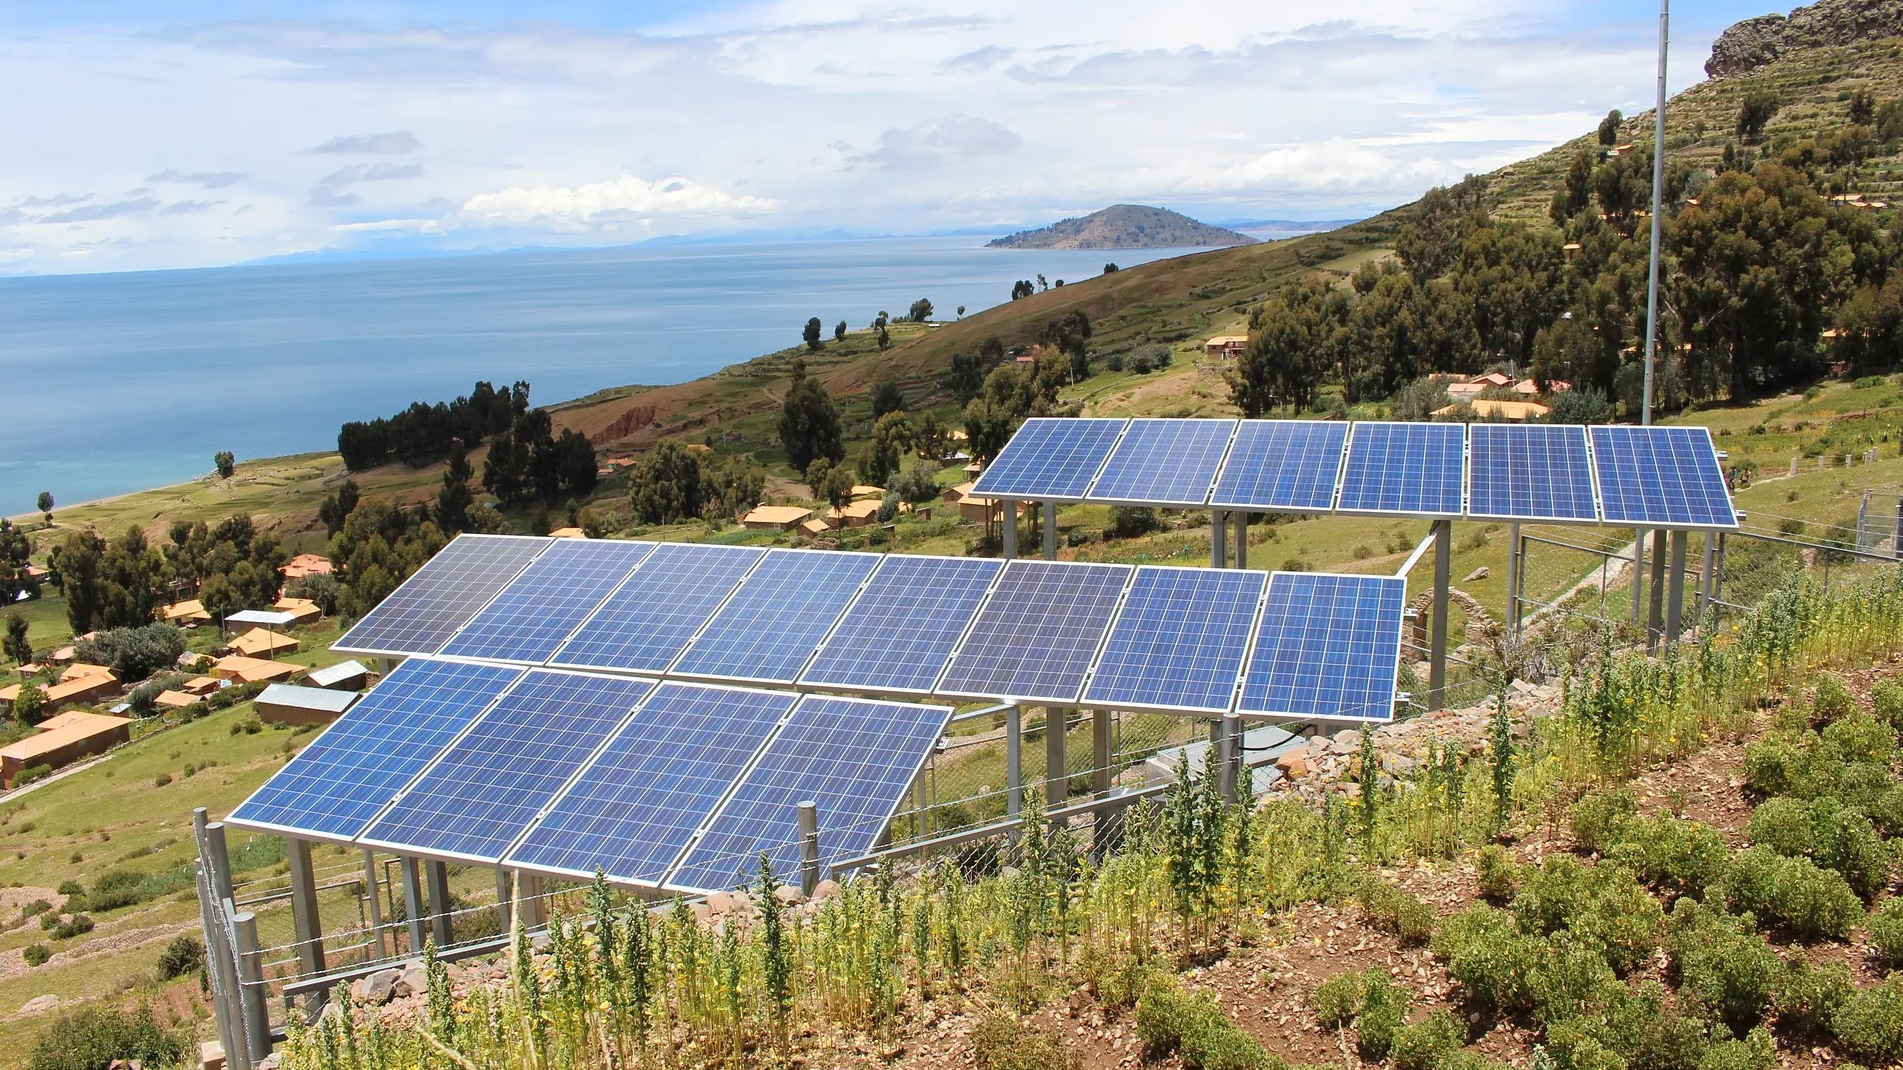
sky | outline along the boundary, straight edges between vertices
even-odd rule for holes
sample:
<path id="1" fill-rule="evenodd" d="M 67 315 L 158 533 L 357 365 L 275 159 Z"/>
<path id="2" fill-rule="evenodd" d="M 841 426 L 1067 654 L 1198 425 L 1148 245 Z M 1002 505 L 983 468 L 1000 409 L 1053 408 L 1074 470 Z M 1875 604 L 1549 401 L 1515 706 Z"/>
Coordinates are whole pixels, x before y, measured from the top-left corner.
<path id="1" fill-rule="evenodd" d="M 1642 111 L 1653 98 L 1658 8 L 1631 0 L 1166 0 L 779 0 L 703 3 L 680 0 L 324 0 L 295 4 L 239 0 L 0 0 L 0 273 L 64 273 L 225 265 L 275 257 L 620 245 L 666 236 L 753 233 L 910 234 L 1035 226 L 1121 202 L 1163 205 L 1207 220 L 1357 218 L 1416 198 L 1424 189 L 1521 158 L 1586 131 L 1611 107 Z M 1768 11 L 1764 0 L 1700 0 L 1675 7 L 1669 83 L 1673 92 L 1699 80 L 1712 39 L 1733 21 Z"/>

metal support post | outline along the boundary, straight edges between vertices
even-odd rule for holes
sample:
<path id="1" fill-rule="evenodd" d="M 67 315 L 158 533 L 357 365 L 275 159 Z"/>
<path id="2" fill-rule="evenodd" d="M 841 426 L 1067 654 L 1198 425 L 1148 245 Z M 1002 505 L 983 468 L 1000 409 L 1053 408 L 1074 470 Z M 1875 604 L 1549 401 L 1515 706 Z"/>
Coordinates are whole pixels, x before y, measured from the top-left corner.
<path id="1" fill-rule="evenodd" d="M 1063 804 L 1068 796 L 1067 769 L 1067 717 L 1063 707 L 1046 707 L 1046 764 L 1044 788 L 1044 802 L 1047 810 Z"/>
<path id="2" fill-rule="evenodd" d="M 1022 750 L 1022 707 L 1014 704 L 1006 708 L 1007 817 L 1014 818 L 1021 814 L 1023 803 Z"/>
<path id="3" fill-rule="evenodd" d="M 1434 569 L 1434 594 L 1431 613 L 1429 684 L 1429 710 L 1440 710 L 1443 706 L 1445 697 L 1448 630 L 1448 594 L 1450 587 L 1451 549 L 1451 520 L 1444 519 L 1435 522 Z"/>
<path id="4" fill-rule="evenodd" d="M 1015 559 L 1017 555 L 1017 502 L 1006 499 L 994 499 L 1002 506 L 1001 557 L 1005 560 Z"/>
<path id="5" fill-rule="evenodd" d="M 1228 564 L 1227 557 L 1225 513 L 1212 510 L 1210 527 L 1211 535 L 1211 568 L 1226 568 Z"/>
<path id="6" fill-rule="evenodd" d="M 291 888 L 291 903 L 301 977 L 315 977 L 324 973 L 323 931 L 312 864 L 310 841 L 299 838 L 287 838 L 287 858 Z M 314 991 L 306 1002 L 313 1016 L 322 1007 L 323 993 Z"/>
<path id="7" fill-rule="evenodd" d="M 1093 742 L 1093 792 L 1101 794 L 1110 790 L 1112 782 L 1111 716 L 1107 709 L 1092 710 Z"/>
<path id="8" fill-rule="evenodd" d="M 1224 801 L 1233 806 L 1238 802 L 1242 772 L 1242 741 L 1239 717 L 1227 713 L 1218 723 L 1222 733 L 1223 744 L 1221 750 L 1222 765 L 1220 785 Z"/>
<path id="9" fill-rule="evenodd" d="M 430 860 L 425 862 L 425 868 L 431 915 L 432 938 L 439 949 L 453 943 L 452 920 L 450 913 L 450 899 L 446 864 L 440 861 Z"/>
<path id="10" fill-rule="evenodd" d="M 1649 599 L 1646 620 L 1646 646 L 1648 653 L 1654 651 L 1662 634 L 1663 598 L 1664 592 L 1666 545 L 1667 533 L 1663 528 L 1651 532 Z"/>
<path id="11" fill-rule="evenodd" d="M 512 892 L 508 871 L 498 865 L 494 871 L 496 897 L 498 914 L 501 928 L 505 933 L 512 928 Z"/>
<path id="12" fill-rule="evenodd" d="M 539 929 L 547 924 L 547 914 L 543 897 L 543 886 L 540 876 L 517 871 L 518 898 L 516 910 L 520 917 L 520 924 L 526 929 Z"/>
<path id="13" fill-rule="evenodd" d="M 797 821 L 800 837 L 800 879 L 802 893 L 810 897 L 815 894 L 819 880 L 819 833 L 816 801 L 802 801 L 797 804 Z"/>
<path id="14" fill-rule="evenodd" d="M 1243 511 L 1237 511 L 1232 514 L 1235 528 L 1234 535 L 1235 547 L 1234 556 L 1235 564 L 1238 569 L 1248 569 L 1247 561 L 1248 533 L 1247 529 L 1250 513 Z"/>
<path id="15" fill-rule="evenodd" d="M 383 957 L 386 953 L 384 939 L 384 922 L 374 853 L 366 847 L 362 853 L 364 887 L 375 957 Z"/>
<path id="16" fill-rule="evenodd" d="M 201 924 L 206 938 L 208 979 L 213 990 L 216 1031 L 228 1062 L 236 1070 L 242 1070 L 250 1064 L 241 1049 L 243 1033 L 235 980 L 230 974 L 230 961 L 220 919 L 223 899 L 210 846 L 208 811 L 201 806 L 193 811 L 194 836 L 199 850 Z"/>
<path id="17" fill-rule="evenodd" d="M 1712 587 L 1713 569 L 1715 557 L 1715 533 L 1705 532 L 1703 540 L 1700 575 L 1697 589 L 1696 616 L 1697 625 L 1702 627 L 1713 595 Z"/>
<path id="18" fill-rule="evenodd" d="M 422 881 L 419 871 L 418 860 L 413 856 L 402 856 L 401 861 L 403 871 L 407 928 L 409 939 L 409 955 L 421 955 L 426 938 L 423 927 L 424 911 Z"/>
<path id="19" fill-rule="evenodd" d="M 1644 587 L 1644 565 L 1645 561 L 1644 548 L 1646 533 L 1645 529 L 1634 529 L 1631 606 L 1631 620 L 1635 626 L 1643 626 Z"/>
<path id="20" fill-rule="evenodd" d="M 1722 585 L 1726 565 L 1727 533 L 1721 532 L 1717 536 L 1717 550 L 1712 572 L 1712 579 L 1709 590 L 1709 597 L 1715 601 L 1722 601 Z"/>
<path id="21" fill-rule="evenodd" d="M 1516 522 L 1509 525 L 1509 555 L 1507 565 L 1506 635 L 1509 640 L 1517 640 L 1519 633 L 1520 622 L 1519 601 L 1519 582 L 1523 567 L 1522 556 L 1524 547 L 1520 524 Z"/>
<path id="22" fill-rule="evenodd" d="M 247 1053 L 254 1064 L 270 1055 L 272 1050 L 266 988 L 262 968 L 262 957 L 255 914 L 245 910 L 232 918 L 237 939 L 241 994 Z"/>
<path id="23" fill-rule="evenodd" d="M 1041 521 L 1043 537 L 1044 556 L 1046 560 L 1057 561 L 1058 553 L 1057 505 L 1054 500 L 1042 503 Z"/>
<path id="24" fill-rule="evenodd" d="M 1685 569 L 1687 550 L 1687 533 L 1681 529 L 1670 532 L 1670 555 L 1665 635 L 1667 646 L 1678 643 L 1681 633 Z"/>

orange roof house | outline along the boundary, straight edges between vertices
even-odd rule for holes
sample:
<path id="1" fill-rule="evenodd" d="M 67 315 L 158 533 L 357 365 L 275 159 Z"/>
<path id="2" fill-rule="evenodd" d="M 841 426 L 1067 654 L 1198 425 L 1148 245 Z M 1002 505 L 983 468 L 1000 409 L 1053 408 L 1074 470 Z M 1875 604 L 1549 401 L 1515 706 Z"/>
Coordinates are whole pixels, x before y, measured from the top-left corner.
<path id="1" fill-rule="evenodd" d="M 845 507 L 830 509 L 827 514 L 827 521 L 835 527 L 855 528 L 868 526 L 876 521 L 881 502 L 874 500 L 862 500 L 848 503 Z"/>
<path id="2" fill-rule="evenodd" d="M 825 520 L 814 518 L 802 522 L 798 527 L 801 534 L 811 538 L 826 536 L 832 529 Z"/>
<path id="3" fill-rule="evenodd" d="M 1241 355 L 1247 348 L 1249 338 L 1245 335 L 1224 335 L 1208 338 L 1205 343 L 1205 355 L 1210 358 L 1223 359 L 1232 359 Z"/>
<path id="4" fill-rule="evenodd" d="M 12 789 L 21 771 L 36 766 L 60 767 L 82 757 L 94 755 L 129 741 L 131 720 L 127 718 L 85 713 L 71 713 L 48 719 L 37 733 L 0 748 L 0 789 Z"/>
<path id="5" fill-rule="evenodd" d="M 119 693 L 122 687 L 117 679 L 108 672 L 87 675 L 63 681 L 41 688 L 46 709 L 56 709 L 65 704 L 91 703 Z M 0 689 L 0 702 L 5 702 L 10 710 L 21 689 L 21 685 L 16 684 Z"/>
<path id="6" fill-rule="evenodd" d="M 293 625 L 307 624 L 319 620 L 322 615 L 321 607 L 315 602 L 307 599 L 283 597 L 272 605 L 275 610 L 294 614 Z"/>
<path id="7" fill-rule="evenodd" d="M 580 527 L 567 526 L 550 531 L 548 536 L 552 538 L 575 539 L 581 539 L 586 538 L 586 533 Z"/>
<path id="8" fill-rule="evenodd" d="M 201 696 L 191 694 L 183 691 L 166 690 L 159 693 L 154 699 L 154 705 L 170 709 L 179 709 L 188 707 L 201 701 Z"/>
<path id="9" fill-rule="evenodd" d="M 209 621 L 212 617 L 204 609 L 200 600 L 190 599 L 165 607 L 162 616 L 163 620 L 170 623 Z"/>
<path id="10" fill-rule="evenodd" d="M 281 653 L 294 652 L 298 646 L 297 640 L 289 636 L 272 632 L 262 627 L 257 627 L 233 640 L 228 646 L 231 651 L 241 656 L 271 658 Z"/>
<path id="11" fill-rule="evenodd" d="M 294 579 L 310 575 L 331 574 L 333 570 L 332 561 L 320 555 L 306 553 L 295 555 L 284 568 L 282 573 L 285 579 Z"/>
<path id="12" fill-rule="evenodd" d="M 743 527 L 756 530 L 766 530 L 789 531 L 811 516 L 812 510 L 793 506 L 773 506 L 762 503 L 739 518 Z"/>
<path id="13" fill-rule="evenodd" d="M 221 678 L 243 684 L 289 679 L 305 671 L 304 667 L 296 664 L 264 660 L 236 654 L 217 660 L 212 671 Z"/>
<path id="14" fill-rule="evenodd" d="M 1551 409 L 1544 405 L 1528 402 L 1476 399 L 1468 402 L 1478 417 L 1484 418 L 1501 417 L 1507 420 L 1516 422 L 1547 416 Z M 1456 403 L 1434 411 L 1434 416 L 1448 416 L 1454 414 L 1460 406 Z"/>
<path id="15" fill-rule="evenodd" d="M 86 663 L 74 662 L 63 670 L 60 678 L 63 683 L 89 676 L 112 675 L 112 671 L 108 666 Z"/>
<path id="16" fill-rule="evenodd" d="M 869 485 L 853 485 L 850 494 L 853 499 L 867 498 L 882 499 L 886 492 L 885 488 Z"/>

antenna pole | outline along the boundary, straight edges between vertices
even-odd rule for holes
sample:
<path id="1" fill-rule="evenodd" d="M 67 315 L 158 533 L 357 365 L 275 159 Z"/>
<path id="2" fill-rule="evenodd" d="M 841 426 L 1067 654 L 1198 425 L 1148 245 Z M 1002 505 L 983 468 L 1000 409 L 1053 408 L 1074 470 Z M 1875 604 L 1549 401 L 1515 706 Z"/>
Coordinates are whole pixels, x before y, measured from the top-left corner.
<path id="1" fill-rule="evenodd" d="M 1657 99 L 1655 111 L 1655 134 L 1652 185 L 1652 202 L 1643 400 L 1642 405 L 1642 424 L 1650 426 L 1652 419 L 1654 369 L 1658 335 L 1658 302 L 1662 233 L 1662 192 L 1666 130 L 1665 115 L 1667 95 L 1667 57 L 1669 37 L 1669 0 L 1661 0 L 1657 73 Z"/>

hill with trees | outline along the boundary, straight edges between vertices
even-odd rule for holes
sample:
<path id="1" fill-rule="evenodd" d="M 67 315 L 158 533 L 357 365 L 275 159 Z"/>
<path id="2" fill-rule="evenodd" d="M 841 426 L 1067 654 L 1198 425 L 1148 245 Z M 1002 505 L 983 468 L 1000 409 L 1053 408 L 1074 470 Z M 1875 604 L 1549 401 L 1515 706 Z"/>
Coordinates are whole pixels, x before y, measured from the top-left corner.
<path id="1" fill-rule="evenodd" d="M 1085 216 L 1066 219 L 1047 227 L 1019 232 L 987 243 L 991 248 L 1054 249 L 1186 248 L 1252 245 L 1256 240 L 1238 232 L 1206 224 L 1170 210 L 1147 206 L 1119 204 Z"/>

